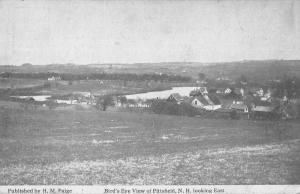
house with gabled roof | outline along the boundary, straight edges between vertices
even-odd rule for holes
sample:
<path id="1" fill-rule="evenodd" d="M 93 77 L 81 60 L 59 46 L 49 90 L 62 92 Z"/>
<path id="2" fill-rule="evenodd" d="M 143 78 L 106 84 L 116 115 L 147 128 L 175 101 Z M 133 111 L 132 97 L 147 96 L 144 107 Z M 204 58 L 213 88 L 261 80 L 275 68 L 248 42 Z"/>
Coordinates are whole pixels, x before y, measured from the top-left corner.
<path id="1" fill-rule="evenodd" d="M 196 97 L 192 97 L 190 100 L 190 104 L 195 107 L 198 108 L 204 108 L 202 107 L 206 106 L 210 104 L 202 97 L 204 96 L 194 96 Z"/>
<path id="2" fill-rule="evenodd" d="M 217 89 L 216 93 L 219 94 L 230 94 L 232 90 L 228 87 L 229 88 L 221 88 Z"/>
<path id="3" fill-rule="evenodd" d="M 215 110 L 221 108 L 221 103 L 219 99 L 214 95 L 210 94 L 206 94 L 208 95 L 199 95 L 191 98 L 190 100 L 190 104 L 195 107 L 198 108 L 202 108 L 206 110 Z"/>
<path id="4" fill-rule="evenodd" d="M 232 105 L 231 103 L 230 109 L 234 110 L 241 113 L 248 113 L 249 111 L 249 109 L 247 105 L 242 102 L 237 101 L 233 101 Z"/>
<path id="5" fill-rule="evenodd" d="M 269 102 L 265 101 L 256 101 L 251 108 L 252 111 L 255 112 L 271 112 L 275 110 L 279 105 L 275 105 Z"/>
<path id="6" fill-rule="evenodd" d="M 255 104 L 252 105 L 251 110 L 253 114 L 254 118 L 274 118 L 278 117 L 279 113 L 280 104 L 273 104 L 269 102 L 265 101 L 256 101 Z"/>

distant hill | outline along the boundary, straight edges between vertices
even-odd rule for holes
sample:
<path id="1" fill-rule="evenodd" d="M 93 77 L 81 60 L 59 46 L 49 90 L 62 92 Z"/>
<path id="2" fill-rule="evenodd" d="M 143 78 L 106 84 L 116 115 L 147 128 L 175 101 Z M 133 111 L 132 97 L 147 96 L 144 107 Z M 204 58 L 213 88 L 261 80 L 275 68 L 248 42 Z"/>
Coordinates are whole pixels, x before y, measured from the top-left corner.
<path id="1" fill-rule="evenodd" d="M 0 72 L 20 72 L 24 73 L 41 72 L 70 73 L 79 74 L 100 72 L 115 73 L 157 73 L 176 74 L 186 76 L 190 76 L 196 78 L 200 72 L 205 74 L 209 77 L 214 78 L 222 76 L 226 76 L 233 79 L 242 75 L 242 74 L 249 78 L 261 80 L 271 79 L 275 79 L 284 75 L 295 76 L 300 77 L 300 60 L 255 60 L 251 61 L 243 61 L 229 62 L 211 63 L 189 62 L 173 62 L 151 63 L 116 64 L 112 63 L 100 64 L 89 64 L 85 65 L 69 64 L 30 65 L 16 66 L 0 66 Z"/>
<path id="2" fill-rule="evenodd" d="M 138 68 L 142 71 L 146 69 L 151 69 L 156 72 L 159 71 L 191 76 L 197 78 L 200 72 L 205 74 L 209 77 L 213 78 L 225 76 L 234 79 L 243 75 L 254 79 L 263 80 L 272 79 L 276 79 L 284 75 L 295 76 L 300 77 L 300 60 L 268 60 L 256 61 L 245 61 L 213 63 L 186 62 L 177 62 L 155 63 L 129 64 L 128 66 L 124 65 L 124 67 L 133 69 Z"/>
<path id="3" fill-rule="evenodd" d="M 268 60 L 264 61 L 243 61 L 239 62 L 219 63 L 211 64 L 200 68 L 202 72 L 214 77 L 217 76 L 223 76 L 221 75 L 232 77 L 238 77 L 243 74 L 248 77 L 256 78 L 261 79 L 275 79 L 284 75 L 295 76 L 300 77 L 300 60 Z"/>

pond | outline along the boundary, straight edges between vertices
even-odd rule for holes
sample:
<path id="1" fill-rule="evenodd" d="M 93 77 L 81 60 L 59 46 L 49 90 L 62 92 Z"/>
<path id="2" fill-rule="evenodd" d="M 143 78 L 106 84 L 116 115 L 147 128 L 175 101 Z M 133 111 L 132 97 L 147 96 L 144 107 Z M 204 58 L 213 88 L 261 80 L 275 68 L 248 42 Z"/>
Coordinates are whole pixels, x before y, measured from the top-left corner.
<path id="1" fill-rule="evenodd" d="M 144 100 L 153 99 L 157 99 L 155 98 L 161 99 L 165 99 L 169 97 L 172 93 L 178 93 L 182 96 L 189 96 L 190 92 L 196 89 L 199 89 L 199 87 L 173 87 L 173 88 L 169 90 L 157 91 L 143 93 L 127 95 L 125 96 L 127 99 L 131 99 L 135 100 L 140 99 Z"/>

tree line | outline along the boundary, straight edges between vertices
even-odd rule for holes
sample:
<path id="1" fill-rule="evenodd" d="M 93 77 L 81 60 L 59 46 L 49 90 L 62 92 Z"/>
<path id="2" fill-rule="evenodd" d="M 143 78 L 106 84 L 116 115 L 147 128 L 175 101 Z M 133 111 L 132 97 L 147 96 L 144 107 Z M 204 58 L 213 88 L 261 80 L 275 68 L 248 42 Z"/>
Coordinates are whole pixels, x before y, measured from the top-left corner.
<path id="1" fill-rule="evenodd" d="M 299 98 L 300 96 L 300 78 L 298 77 L 290 77 L 286 75 L 285 74 L 279 83 L 277 83 L 273 84 L 273 88 L 275 88 L 275 92 L 274 95 L 275 97 L 279 97 L 281 98 L 285 96 L 288 98 Z"/>
<path id="2" fill-rule="evenodd" d="M 116 80 L 137 81 L 145 81 L 149 80 L 160 81 L 184 82 L 188 82 L 191 81 L 191 78 L 186 76 L 175 75 L 161 74 L 146 74 L 124 73 L 103 73 L 81 74 L 59 73 L 50 72 L 48 73 L 16 73 L 6 72 L 1 74 L 0 73 L 0 77 L 5 78 L 12 78 L 33 79 L 47 79 L 50 77 L 60 77 L 62 81 L 63 80 L 69 81 L 78 80 Z"/>

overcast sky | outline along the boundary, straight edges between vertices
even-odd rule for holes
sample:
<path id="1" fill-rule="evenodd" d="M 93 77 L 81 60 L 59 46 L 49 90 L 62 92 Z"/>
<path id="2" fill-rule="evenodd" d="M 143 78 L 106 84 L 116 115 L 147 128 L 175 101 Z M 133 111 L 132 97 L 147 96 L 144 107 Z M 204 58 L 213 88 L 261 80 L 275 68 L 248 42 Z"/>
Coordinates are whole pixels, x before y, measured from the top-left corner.
<path id="1" fill-rule="evenodd" d="M 285 0 L 279 1 L 260 1 L 256 0 L 250 1 L 175 1 L 124 1 L 68 0 L 28 1 L 0 0 L 0 65 L 10 64 L 19 65 L 28 62 L 33 64 L 70 63 L 86 64 L 91 63 L 124 63 L 180 61 L 213 62 L 259 59 L 300 59 L 300 1 L 291 1 Z"/>

